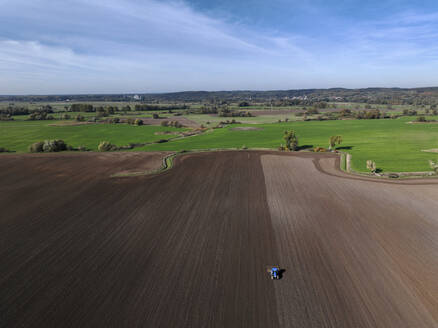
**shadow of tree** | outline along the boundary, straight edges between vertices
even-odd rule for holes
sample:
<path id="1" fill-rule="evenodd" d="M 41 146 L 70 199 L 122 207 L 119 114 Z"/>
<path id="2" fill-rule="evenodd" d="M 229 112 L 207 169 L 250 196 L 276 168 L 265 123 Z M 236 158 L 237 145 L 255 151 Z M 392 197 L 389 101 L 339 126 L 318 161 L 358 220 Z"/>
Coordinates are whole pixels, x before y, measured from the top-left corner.
<path id="1" fill-rule="evenodd" d="M 314 147 L 313 145 L 304 145 L 300 146 L 296 149 L 299 150 L 303 150 L 310 149 Z"/>

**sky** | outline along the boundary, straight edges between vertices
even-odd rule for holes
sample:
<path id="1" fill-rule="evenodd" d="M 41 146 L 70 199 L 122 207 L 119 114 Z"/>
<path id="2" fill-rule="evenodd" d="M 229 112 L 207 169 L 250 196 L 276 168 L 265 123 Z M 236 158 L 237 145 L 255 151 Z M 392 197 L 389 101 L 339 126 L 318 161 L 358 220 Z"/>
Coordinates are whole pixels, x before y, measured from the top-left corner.
<path id="1" fill-rule="evenodd" d="M 312 88 L 411 87 L 438 86 L 438 1 L 372 0 L 368 1 L 346 0 L 239 0 L 174 0 L 0 0 L 0 94 L 46 94 L 143 93 L 206 90 L 278 90 Z"/>

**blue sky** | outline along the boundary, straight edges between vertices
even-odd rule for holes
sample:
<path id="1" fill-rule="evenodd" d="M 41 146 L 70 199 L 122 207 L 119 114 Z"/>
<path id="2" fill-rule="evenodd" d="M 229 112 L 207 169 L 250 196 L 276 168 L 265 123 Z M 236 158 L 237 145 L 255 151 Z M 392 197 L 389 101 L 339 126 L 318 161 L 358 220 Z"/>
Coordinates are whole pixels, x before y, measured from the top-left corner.
<path id="1" fill-rule="evenodd" d="M 303 0 L 299 1 L 275 0 L 218 1 L 200 0 L 172 1 L 136 0 L 0 0 L 0 94 L 116 93 L 139 92 L 158 92 L 192 90 L 259 90 L 338 87 L 413 87 L 438 85 L 438 1 L 413 2 L 409 1 Z"/>

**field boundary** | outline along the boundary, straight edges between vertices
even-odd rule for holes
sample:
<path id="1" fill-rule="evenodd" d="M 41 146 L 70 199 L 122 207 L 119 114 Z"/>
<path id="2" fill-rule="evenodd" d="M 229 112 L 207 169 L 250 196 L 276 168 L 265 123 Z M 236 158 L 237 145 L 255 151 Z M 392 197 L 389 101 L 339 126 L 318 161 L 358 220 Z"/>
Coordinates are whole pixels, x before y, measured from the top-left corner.
<path id="1" fill-rule="evenodd" d="M 162 164 L 160 168 L 153 170 L 141 171 L 135 172 L 117 173 L 110 176 L 110 178 L 121 178 L 132 177 L 145 176 L 149 175 L 158 174 L 171 169 L 173 167 L 174 163 L 174 158 L 179 154 L 177 153 L 173 153 L 166 156 L 162 158 Z"/>
<path id="2" fill-rule="evenodd" d="M 412 185 L 416 184 L 421 185 L 434 184 L 438 184 L 438 176 L 425 174 L 423 175 L 408 175 L 413 173 L 411 172 L 401 172 L 395 173 L 400 175 L 400 177 L 396 179 L 391 178 L 387 176 L 374 176 L 352 170 L 350 166 L 350 171 L 345 171 L 342 166 L 345 165 L 347 170 L 348 162 L 348 158 L 352 156 L 348 153 L 341 152 L 335 153 L 328 152 L 326 153 L 317 153 L 320 154 L 330 154 L 336 156 L 335 169 L 346 176 L 338 175 L 326 171 L 319 165 L 319 158 L 314 158 L 313 162 L 317 170 L 325 174 L 342 178 L 350 178 L 350 179 L 367 181 L 385 183 L 390 183 Z M 307 151 L 299 152 L 301 151 L 293 152 L 282 152 L 275 149 L 265 148 L 253 148 L 249 149 L 231 148 L 228 149 L 224 148 L 220 148 L 216 149 L 208 149 L 188 151 L 179 152 L 169 156 L 170 166 L 163 171 L 166 171 L 173 167 L 175 158 L 180 155 L 202 153 L 225 151 L 257 151 L 274 152 L 279 155 L 299 156 L 305 154 L 311 155 L 316 153 Z M 424 173 L 422 172 L 413 172 L 416 173 Z M 342 159 L 344 156 L 344 164 Z M 410 181 L 413 183 L 406 183 Z M 437 180 L 435 181 L 429 181 L 431 180 Z M 414 183 L 418 181 L 420 183 Z M 156 172 L 161 173 L 162 171 Z"/>
<path id="3" fill-rule="evenodd" d="M 375 176 L 363 174 L 354 171 L 346 172 L 341 169 L 341 158 L 342 157 L 338 156 L 335 161 L 335 169 L 339 174 L 332 173 L 325 170 L 319 163 L 320 159 L 316 158 L 313 159 L 313 162 L 317 170 L 327 175 L 339 178 L 354 180 L 358 180 L 362 181 L 380 183 L 392 184 L 411 185 L 438 185 L 438 176 L 406 176 L 395 179 L 392 179 L 386 176 Z"/>

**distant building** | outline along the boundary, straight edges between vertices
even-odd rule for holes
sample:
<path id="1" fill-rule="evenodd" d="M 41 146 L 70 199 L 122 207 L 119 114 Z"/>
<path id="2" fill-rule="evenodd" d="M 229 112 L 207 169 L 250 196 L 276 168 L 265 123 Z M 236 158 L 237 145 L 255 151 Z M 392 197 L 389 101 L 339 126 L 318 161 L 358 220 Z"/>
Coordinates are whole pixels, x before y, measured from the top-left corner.
<path id="1" fill-rule="evenodd" d="M 139 95 L 134 95 L 133 98 L 135 100 L 140 100 L 141 99 Z"/>

